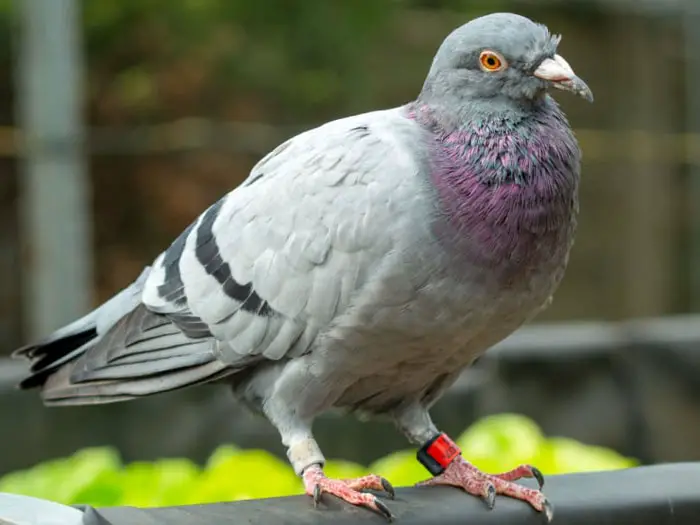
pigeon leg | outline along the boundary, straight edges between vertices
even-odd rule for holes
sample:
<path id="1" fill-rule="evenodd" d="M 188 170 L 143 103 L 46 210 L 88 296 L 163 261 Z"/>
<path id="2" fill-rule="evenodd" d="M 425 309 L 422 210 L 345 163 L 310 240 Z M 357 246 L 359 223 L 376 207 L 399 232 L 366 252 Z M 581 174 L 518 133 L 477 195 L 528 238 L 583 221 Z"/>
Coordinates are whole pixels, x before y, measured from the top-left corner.
<path id="1" fill-rule="evenodd" d="M 540 490 L 530 489 L 514 482 L 522 478 L 535 478 L 541 490 L 544 483 L 543 476 L 538 469 L 530 465 L 522 465 L 512 470 L 498 474 L 487 474 L 482 472 L 462 457 L 459 448 L 446 435 L 439 432 L 432 421 L 427 409 L 423 405 L 415 404 L 404 408 L 393 416 L 399 428 L 413 444 L 421 446 L 417 457 L 435 477 L 417 484 L 422 486 L 448 485 L 458 487 L 472 495 L 484 498 L 491 509 L 494 505 L 496 494 L 503 495 L 529 503 L 534 509 L 545 513 L 548 520 L 552 519 L 553 507 Z"/>
<path id="2" fill-rule="evenodd" d="M 360 491 L 366 489 L 381 490 L 387 492 L 392 500 L 394 495 L 394 489 L 388 481 L 376 475 L 370 475 L 353 479 L 333 479 L 326 477 L 320 465 L 313 465 L 304 470 L 303 479 L 306 494 L 313 497 L 315 506 L 318 504 L 323 493 L 335 496 L 348 503 L 358 506 L 364 506 L 375 511 L 390 521 L 394 518 L 387 506 L 374 495 Z"/>
<path id="3" fill-rule="evenodd" d="M 281 409 L 271 410 L 271 404 L 267 405 L 267 413 L 275 416 L 273 422 L 279 427 L 283 443 L 287 446 L 287 456 L 295 472 L 302 478 L 306 494 L 313 497 L 314 506 L 318 505 L 324 493 L 335 496 L 348 503 L 353 505 L 366 507 L 378 513 L 390 521 L 393 517 L 386 504 L 373 494 L 362 492 L 363 490 L 370 489 L 386 492 L 390 498 L 394 498 L 394 489 L 387 480 L 376 475 L 370 475 L 352 479 L 336 479 L 328 478 L 323 471 L 325 458 L 311 432 L 311 426 L 309 422 L 304 422 Z"/>

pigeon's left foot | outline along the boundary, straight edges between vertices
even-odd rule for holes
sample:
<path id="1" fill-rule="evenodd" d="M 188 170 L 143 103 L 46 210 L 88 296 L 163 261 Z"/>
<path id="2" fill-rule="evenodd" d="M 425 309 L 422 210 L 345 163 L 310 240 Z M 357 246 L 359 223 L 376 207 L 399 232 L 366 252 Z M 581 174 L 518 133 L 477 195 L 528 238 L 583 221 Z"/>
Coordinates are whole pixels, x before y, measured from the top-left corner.
<path id="1" fill-rule="evenodd" d="M 418 486 L 447 485 L 458 487 L 472 495 L 484 498 L 489 508 L 493 508 L 497 493 L 527 502 L 538 511 L 544 512 L 547 520 L 551 521 L 553 513 L 553 507 L 541 491 L 528 488 L 513 482 L 522 478 L 536 478 L 541 489 L 544 483 L 543 477 L 540 471 L 531 465 L 522 465 L 510 471 L 499 474 L 485 474 L 465 460 L 462 456 L 458 456 L 449 464 L 441 474 L 418 484 Z"/>
<path id="2" fill-rule="evenodd" d="M 372 494 L 361 492 L 364 488 L 386 492 L 389 498 L 394 499 L 394 490 L 391 484 L 385 479 L 376 475 L 372 475 L 351 479 L 333 479 L 326 477 L 321 467 L 316 464 L 303 471 L 303 478 L 306 494 L 313 497 L 315 506 L 318 504 L 323 493 L 331 494 L 353 505 L 367 507 L 377 512 L 390 521 L 394 518 L 387 506 L 378 498 Z"/>

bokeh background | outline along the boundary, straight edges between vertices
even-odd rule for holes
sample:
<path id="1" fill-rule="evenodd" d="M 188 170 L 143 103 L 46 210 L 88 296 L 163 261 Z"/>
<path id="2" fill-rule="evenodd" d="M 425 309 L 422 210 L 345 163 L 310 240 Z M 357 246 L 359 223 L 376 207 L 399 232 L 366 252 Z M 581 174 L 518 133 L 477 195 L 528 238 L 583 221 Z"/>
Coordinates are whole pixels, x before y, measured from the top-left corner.
<path id="1" fill-rule="evenodd" d="M 505 412 L 525 413 L 549 433 L 609 447 L 648 463 L 700 458 L 700 316 L 700 241 L 700 2 L 694 0 L 67 0 L 0 0 L 0 428 L 0 474 L 93 445 L 114 445 L 127 460 L 183 455 L 199 462 L 222 442 L 265 447 L 280 455 L 283 449 L 269 425 L 240 411 L 223 388 L 205 387 L 128 404 L 68 409 L 43 409 L 35 392 L 16 392 L 13 386 L 25 365 L 1 358 L 16 347 L 77 317 L 124 287 L 205 208 L 244 179 L 255 162 L 286 138 L 330 119 L 407 102 L 418 94 L 434 51 L 449 31 L 475 16 L 495 11 L 514 11 L 543 22 L 563 37 L 560 52 L 596 94 L 593 106 L 567 94 L 556 94 L 574 126 L 584 152 L 580 226 L 568 274 L 551 307 L 535 321 L 482 359 L 435 408 L 436 419 L 445 430 L 457 432 L 484 415 Z M 329 455 L 367 463 L 406 443 L 390 426 L 329 417 L 318 423 L 318 439 Z"/>

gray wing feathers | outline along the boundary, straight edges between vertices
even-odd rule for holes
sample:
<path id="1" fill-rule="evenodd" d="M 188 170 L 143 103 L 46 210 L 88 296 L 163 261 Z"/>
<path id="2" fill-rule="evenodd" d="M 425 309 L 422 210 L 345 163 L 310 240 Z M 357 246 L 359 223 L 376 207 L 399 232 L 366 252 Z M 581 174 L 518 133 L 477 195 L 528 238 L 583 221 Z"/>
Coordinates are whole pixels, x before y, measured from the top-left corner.
<path id="1" fill-rule="evenodd" d="M 415 187 L 403 181 L 415 181 L 418 170 L 414 156 L 397 135 L 416 133 L 415 126 L 391 109 L 333 122 L 287 141 L 257 164 L 246 181 L 208 209 L 179 236 L 132 285 L 87 316 L 56 332 L 46 342 L 19 351 L 40 364 L 34 384 L 44 384 L 43 397 L 48 404 L 63 404 L 118 401 L 217 379 L 265 359 L 293 358 L 308 352 L 321 332 L 332 327 L 371 282 L 373 272 L 379 271 L 401 236 L 399 209 L 394 203 L 407 201 Z"/>
<path id="2" fill-rule="evenodd" d="M 174 389 L 215 379 L 232 372 L 227 365 L 216 359 L 216 341 L 210 337 L 192 338 L 185 333 L 167 316 L 150 311 L 140 302 L 144 284 L 151 271 L 147 268 L 134 283 L 85 317 L 57 331 L 44 342 L 20 351 L 33 360 L 32 375 L 21 383 L 23 387 L 42 385 L 42 397 L 47 404 L 57 405 L 112 402 Z M 200 321 L 192 317 L 192 323 L 199 325 Z M 181 321 L 186 323 L 188 318 L 180 317 Z"/>
<path id="3" fill-rule="evenodd" d="M 103 304 L 83 317 L 63 327 L 56 330 L 44 340 L 37 344 L 33 344 L 19 349 L 15 353 L 16 355 L 25 354 L 31 357 L 31 350 L 74 335 L 90 330 L 95 330 L 97 335 L 103 334 L 127 312 L 134 308 L 140 301 L 141 291 L 151 268 L 146 267 L 136 281 Z"/>
<path id="4" fill-rule="evenodd" d="M 409 127 L 396 112 L 379 112 L 334 122 L 302 134 L 283 144 L 257 164 L 246 181 L 207 210 L 157 262 L 144 290 L 143 301 L 151 309 L 162 312 L 186 314 L 202 321 L 215 338 L 226 343 L 220 347 L 219 359 L 233 366 L 250 356 L 272 359 L 295 357 L 308 351 L 320 332 L 328 327 L 338 315 L 347 309 L 392 248 L 393 195 L 405 179 L 413 178 L 417 170 L 414 159 L 399 147 L 399 140 L 392 136 L 392 124 Z M 180 278 L 185 303 L 177 304 L 157 291 L 167 284 L 168 274 Z"/>
<path id="5" fill-rule="evenodd" d="M 230 374 L 230 371 L 219 362 L 213 361 L 198 367 L 184 368 L 171 372 L 166 375 L 157 375 L 124 381 L 117 381 L 107 380 L 73 384 L 69 377 L 71 371 L 67 368 L 63 368 L 48 378 L 42 393 L 42 398 L 46 405 L 70 405 L 99 404 L 129 400 L 139 397 L 170 391 L 175 389 L 213 381 Z"/>
<path id="6" fill-rule="evenodd" d="M 32 363 L 30 370 L 31 375 L 22 382 L 21 386 L 34 386 L 41 383 L 47 375 L 61 366 L 74 360 L 95 344 L 121 317 L 140 304 L 140 295 L 151 268 L 146 267 L 136 281 L 96 309 L 83 317 L 57 330 L 42 341 L 19 349 L 13 353 L 13 357 L 24 357 L 29 359 Z"/>
<path id="7" fill-rule="evenodd" d="M 45 402 L 55 404 L 66 404 L 77 398 L 84 398 L 80 402 L 105 402 L 122 400 L 132 397 L 167 391 L 203 382 L 230 372 L 227 366 L 216 359 L 215 350 L 217 342 L 210 338 L 191 339 L 163 315 L 150 312 L 144 305 L 140 304 L 122 318 L 73 363 L 47 379 L 43 394 Z"/>
<path id="8" fill-rule="evenodd" d="M 190 339 L 165 317 L 149 311 L 143 305 L 139 305 L 116 324 L 89 352 L 82 355 L 74 365 L 71 380 L 77 382 L 99 379 L 131 379 L 199 365 L 214 360 L 214 341 L 210 339 Z"/>
<path id="9" fill-rule="evenodd" d="M 261 315 L 242 309 L 242 303 L 231 298 L 212 274 L 197 258 L 197 231 L 190 232 L 180 263 L 185 292 L 191 312 L 208 324 L 213 335 L 229 344 L 220 359 L 232 363 L 247 355 L 260 355 L 271 360 L 296 356 L 308 351 L 319 332 L 327 327 L 336 316 L 347 309 L 372 272 L 391 249 L 391 235 L 377 235 L 376 226 L 387 227 L 391 222 L 391 193 L 402 181 L 392 179 L 395 174 L 410 178 L 416 171 L 415 162 L 397 154 L 395 145 L 372 130 L 372 122 L 382 127 L 382 115 L 357 120 L 357 126 L 349 119 L 303 134 L 283 145 L 278 153 L 267 157 L 256 166 L 247 182 L 223 198 L 212 221 L 210 239 L 234 283 L 244 284 L 269 307 L 270 315 Z"/>

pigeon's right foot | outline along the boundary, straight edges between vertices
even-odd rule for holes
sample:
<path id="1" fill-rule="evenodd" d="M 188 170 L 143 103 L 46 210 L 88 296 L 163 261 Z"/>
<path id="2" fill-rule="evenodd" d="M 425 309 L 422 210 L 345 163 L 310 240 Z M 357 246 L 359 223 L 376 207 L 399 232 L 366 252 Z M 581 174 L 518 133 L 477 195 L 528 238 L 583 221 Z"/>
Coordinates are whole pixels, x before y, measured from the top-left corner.
<path id="1" fill-rule="evenodd" d="M 391 521 L 393 516 L 387 506 L 378 498 L 372 494 L 361 492 L 364 488 L 386 492 L 392 500 L 394 496 L 394 489 L 386 479 L 376 475 L 370 475 L 353 479 L 333 479 L 326 477 L 321 467 L 317 465 L 313 465 L 304 471 L 303 478 L 306 494 L 313 497 L 315 506 L 317 506 L 323 493 L 331 494 L 352 505 L 368 507 Z"/>
<path id="2" fill-rule="evenodd" d="M 523 478 L 535 478 L 541 488 L 544 482 L 541 472 L 528 464 L 504 473 L 491 475 L 482 472 L 473 465 L 458 455 L 441 474 L 418 484 L 420 486 L 448 485 L 462 488 L 466 493 L 484 498 L 489 508 L 493 508 L 497 494 L 505 495 L 528 503 L 536 510 L 544 513 L 548 523 L 552 519 L 553 507 L 540 490 L 531 489 L 515 483 L 514 481 Z"/>

